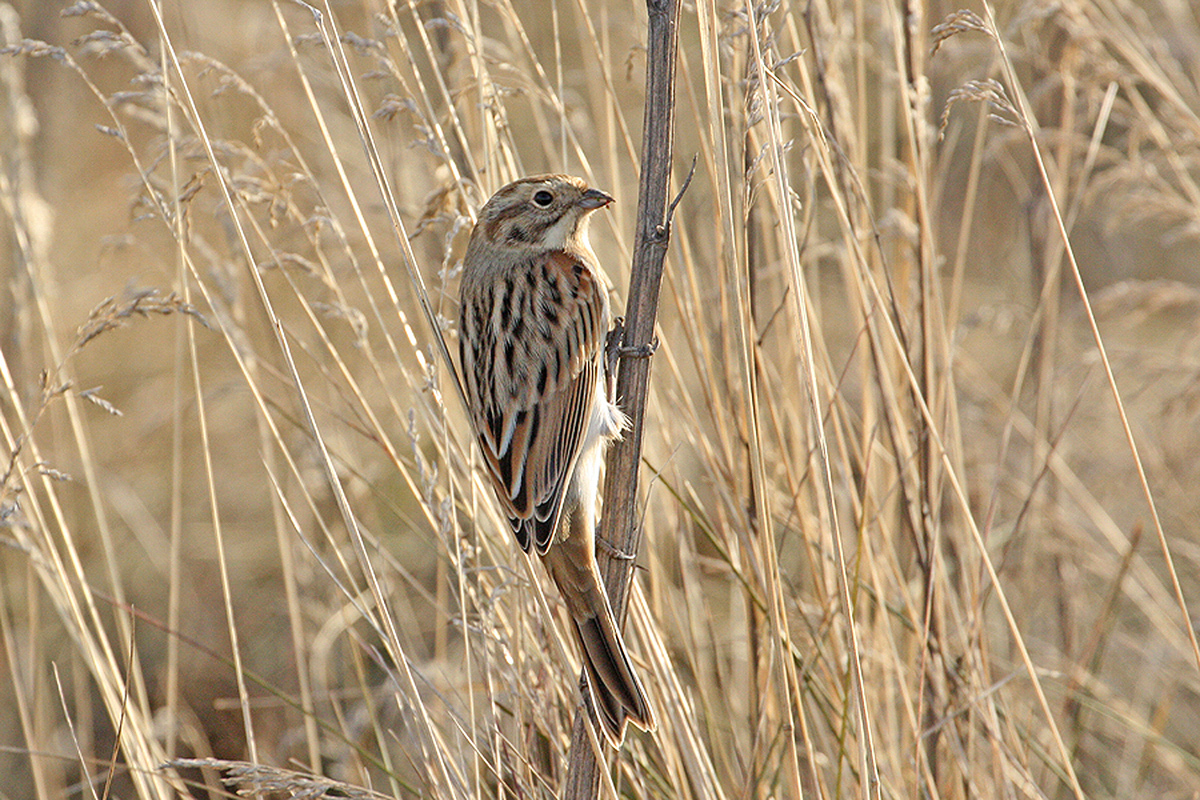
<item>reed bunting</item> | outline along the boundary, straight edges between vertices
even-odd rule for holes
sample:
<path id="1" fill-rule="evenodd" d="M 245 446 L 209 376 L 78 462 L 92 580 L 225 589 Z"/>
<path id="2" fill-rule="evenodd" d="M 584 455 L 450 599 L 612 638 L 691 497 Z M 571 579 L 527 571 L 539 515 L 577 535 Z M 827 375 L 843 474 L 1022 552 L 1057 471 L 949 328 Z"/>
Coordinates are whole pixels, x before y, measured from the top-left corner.
<path id="1" fill-rule="evenodd" d="M 602 584 L 595 559 L 596 506 L 601 465 L 607 443 L 618 436 L 629 421 L 612 400 L 604 376 L 605 341 L 610 322 L 608 289 L 586 235 L 590 213 L 611 204 L 613 198 L 570 175 L 541 175 L 514 181 L 501 189 L 482 207 L 464 258 L 460 311 L 460 356 L 470 414 L 497 495 L 522 549 L 537 552 L 557 587 L 573 622 L 584 665 L 590 705 L 605 735 L 615 747 L 622 743 L 627 720 L 646 731 L 656 728 L 655 717 L 627 651 Z"/>

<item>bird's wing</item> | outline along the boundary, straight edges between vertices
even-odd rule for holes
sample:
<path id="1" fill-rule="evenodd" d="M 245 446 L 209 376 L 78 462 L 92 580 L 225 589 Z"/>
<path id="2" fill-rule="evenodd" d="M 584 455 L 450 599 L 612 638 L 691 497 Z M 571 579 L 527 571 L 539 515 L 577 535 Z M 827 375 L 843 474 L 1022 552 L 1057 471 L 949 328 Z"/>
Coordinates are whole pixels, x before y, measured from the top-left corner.
<path id="1" fill-rule="evenodd" d="M 516 270 L 463 302 L 460 351 L 473 421 L 491 475 L 521 547 L 544 555 L 552 543 L 562 509 L 563 498 L 594 411 L 601 353 L 607 322 L 607 298 L 602 284 L 584 262 L 563 252 L 553 252 L 537 256 L 525 269 Z"/>

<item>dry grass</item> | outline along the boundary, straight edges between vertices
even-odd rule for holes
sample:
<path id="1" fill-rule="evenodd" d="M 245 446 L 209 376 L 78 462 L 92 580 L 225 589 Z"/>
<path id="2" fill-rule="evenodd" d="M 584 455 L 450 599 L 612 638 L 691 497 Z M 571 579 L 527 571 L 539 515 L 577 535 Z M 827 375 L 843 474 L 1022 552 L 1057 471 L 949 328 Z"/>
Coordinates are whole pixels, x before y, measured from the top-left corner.
<path id="1" fill-rule="evenodd" d="M 1200 19 L 1184 0 L 909 5 L 814 3 L 695 5 L 682 14 L 676 179 L 698 153 L 699 173 L 676 216 L 651 383 L 644 476 L 646 539 L 628 633 L 659 711 L 660 731 L 628 740 L 612 779 L 620 797 L 1179 798 L 1200 794 L 1200 657 L 1192 628 L 1200 582 L 1200 345 Z M 572 647 L 541 569 L 519 557 L 480 474 L 440 336 L 455 350 L 457 273 L 475 208 L 510 177 L 549 169 L 583 174 L 619 200 L 593 236 L 620 294 L 631 254 L 643 69 L 644 7 L 587 0 L 321 4 L 319 17 L 292 2 L 151 3 L 27 3 L 0 7 L 8 54 L 0 59 L 4 299 L 0 303 L 0 661 L 10 679 L 0 690 L 0 797 L 223 797 L 239 790 L 300 796 L 546 797 L 560 784 L 576 701 Z"/>

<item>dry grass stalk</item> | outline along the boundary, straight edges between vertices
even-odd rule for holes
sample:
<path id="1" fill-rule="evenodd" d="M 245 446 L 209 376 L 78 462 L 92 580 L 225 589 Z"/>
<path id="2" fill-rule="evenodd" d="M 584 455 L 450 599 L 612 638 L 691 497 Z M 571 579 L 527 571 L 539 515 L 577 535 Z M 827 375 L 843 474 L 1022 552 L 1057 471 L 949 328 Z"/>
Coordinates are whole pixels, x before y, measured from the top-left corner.
<path id="1" fill-rule="evenodd" d="M 1197 418 L 1200 99 L 1193 67 L 1200 28 L 1177 2 L 989 3 L 974 11 L 816 1 L 805 4 L 702 3 L 680 11 L 676 152 L 699 154 L 697 177 L 676 212 L 661 299 L 635 518 L 647 534 L 627 629 L 661 715 L 654 737 L 630 736 L 602 797 L 1184 797 L 1200 792 L 1200 662 L 1192 629 L 1200 575 Z M 75 2 L 61 16 L 0 4 L 0 243 L 0 453 L 0 639 L 9 680 L 0 693 L 0 771 L 12 796 L 61 797 L 82 781 L 112 777 L 112 797 L 225 795 L 216 768 L 248 790 L 309 796 L 552 797 L 563 787 L 577 694 L 555 595 L 515 549 L 474 460 L 452 367 L 459 259 L 478 204 L 512 176 L 543 170 L 578 172 L 619 200 L 593 237 L 617 287 L 632 256 L 644 53 L 643 7 L 586 0 L 332 4 L 211 2 L 122 8 Z"/>

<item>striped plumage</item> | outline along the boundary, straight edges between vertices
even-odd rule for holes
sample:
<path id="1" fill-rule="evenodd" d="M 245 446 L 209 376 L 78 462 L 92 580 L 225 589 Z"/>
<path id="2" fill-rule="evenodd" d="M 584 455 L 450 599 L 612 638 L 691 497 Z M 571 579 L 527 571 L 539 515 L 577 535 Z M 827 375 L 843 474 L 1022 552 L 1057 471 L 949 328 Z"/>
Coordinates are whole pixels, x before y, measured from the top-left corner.
<path id="1" fill-rule="evenodd" d="M 570 613 L 581 648 L 593 711 L 610 743 L 621 744 L 627 719 L 647 731 L 655 727 L 654 715 L 632 665 L 600 581 L 593 551 L 599 474 L 606 442 L 619 435 L 627 420 L 607 396 L 602 367 L 604 344 L 610 321 L 607 287 L 586 238 L 587 214 L 612 202 L 610 197 L 569 176 L 545 175 L 521 179 L 502 188 L 483 206 L 469 243 L 462 277 L 460 315 L 460 357 L 471 418 L 498 497 L 523 550 L 540 554 Z"/>

